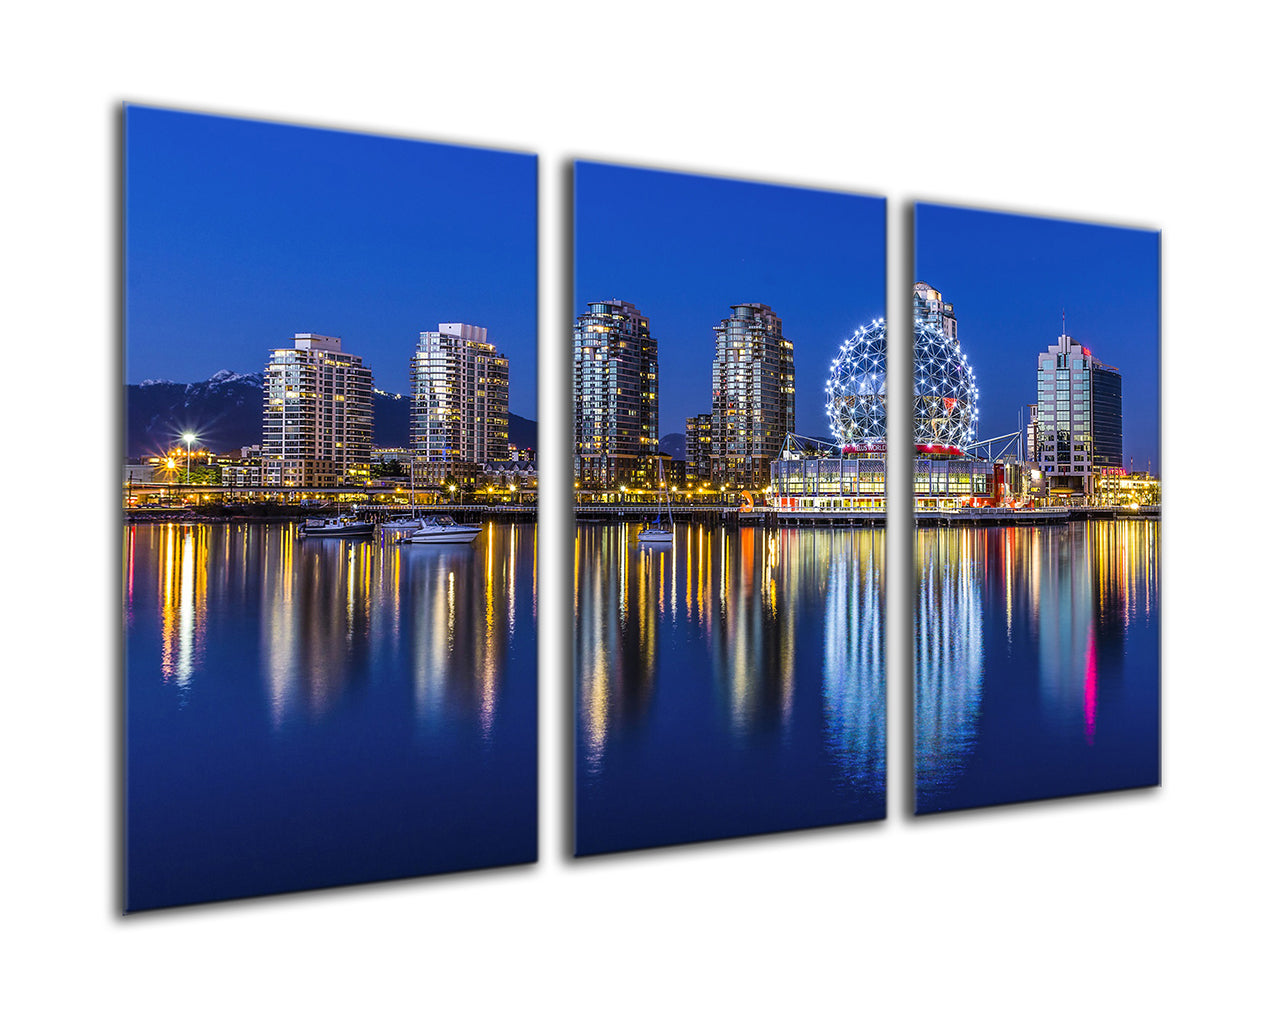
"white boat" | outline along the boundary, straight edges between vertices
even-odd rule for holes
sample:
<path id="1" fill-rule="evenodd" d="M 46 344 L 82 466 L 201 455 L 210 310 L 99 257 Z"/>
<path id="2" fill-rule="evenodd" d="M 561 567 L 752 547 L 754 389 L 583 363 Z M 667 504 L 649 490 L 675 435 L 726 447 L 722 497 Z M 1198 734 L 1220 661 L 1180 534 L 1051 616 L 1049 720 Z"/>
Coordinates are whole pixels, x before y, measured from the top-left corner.
<path id="1" fill-rule="evenodd" d="M 430 515 L 421 519 L 419 527 L 398 538 L 401 543 L 420 544 L 471 543 L 482 530 L 481 526 L 459 524 L 449 515 Z"/>
<path id="2" fill-rule="evenodd" d="M 658 461 L 658 479 L 665 498 L 668 521 L 664 527 L 659 517 L 652 523 L 641 528 L 638 534 L 638 540 L 643 543 L 672 543 L 674 539 L 674 525 L 672 517 L 669 494 L 666 490 L 662 462 L 660 457 Z"/>
<path id="3" fill-rule="evenodd" d="M 364 521 L 351 517 L 340 517 L 331 519 L 313 518 L 306 518 L 299 529 L 299 536 L 303 538 L 318 537 L 368 536 L 373 534 L 374 526 L 372 522 Z"/>
<path id="4" fill-rule="evenodd" d="M 416 498 L 416 454 L 412 454 L 410 458 L 410 507 L 415 508 L 415 512 L 408 515 L 389 519 L 380 524 L 379 529 L 384 534 L 395 534 L 414 531 L 420 528 L 422 524 L 420 514 L 416 512 L 417 503 Z"/>
<path id="5" fill-rule="evenodd" d="M 383 533 L 390 533 L 411 532 L 421 527 L 422 519 L 418 517 L 403 517 L 388 520 L 381 523 L 379 527 Z"/>

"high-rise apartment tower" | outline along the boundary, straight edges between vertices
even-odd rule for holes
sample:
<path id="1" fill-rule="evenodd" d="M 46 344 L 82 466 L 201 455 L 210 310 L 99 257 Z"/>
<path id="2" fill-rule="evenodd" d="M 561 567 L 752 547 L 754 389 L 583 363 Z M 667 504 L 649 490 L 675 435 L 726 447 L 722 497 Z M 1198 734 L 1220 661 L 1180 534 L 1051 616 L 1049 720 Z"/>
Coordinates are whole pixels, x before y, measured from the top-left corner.
<path id="1" fill-rule="evenodd" d="M 307 333 L 295 334 L 293 347 L 273 350 L 264 374 L 262 476 L 265 485 L 315 488 L 364 484 L 368 480 L 373 417 L 373 376 L 360 357 L 342 351 L 340 338 Z"/>
<path id="2" fill-rule="evenodd" d="M 618 486 L 649 488 L 656 484 L 658 444 L 658 372 L 657 341 L 650 335 L 648 320 L 632 303 L 616 299 L 590 303 L 587 311 L 578 316 L 574 327 L 574 478 L 583 489 L 606 489 Z"/>
<path id="3" fill-rule="evenodd" d="M 469 471 L 488 462 L 509 458 L 509 362 L 487 339 L 487 328 L 461 323 L 440 323 L 438 330 L 421 332 L 410 366 L 410 437 L 417 479 L 442 483 L 449 474 Z"/>
<path id="4" fill-rule="evenodd" d="M 770 481 L 770 462 L 777 457 L 789 433 L 795 430 L 795 388 L 793 344 L 782 335 L 782 321 L 767 304 L 746 303 L 732 306 L 732 315 L 715 327 L 716 354 L 712 369 L 712 476 L 715 483 L 731 487 L 764 488 Z"/>
<path id="5" fill-rule="evenodd" d="M 686 480 L 690 485 L 709 484 L 712 478 L 712 415 L 707 413 L 686 417 L 686 445 L 685 449 L 686 465 Z"/>

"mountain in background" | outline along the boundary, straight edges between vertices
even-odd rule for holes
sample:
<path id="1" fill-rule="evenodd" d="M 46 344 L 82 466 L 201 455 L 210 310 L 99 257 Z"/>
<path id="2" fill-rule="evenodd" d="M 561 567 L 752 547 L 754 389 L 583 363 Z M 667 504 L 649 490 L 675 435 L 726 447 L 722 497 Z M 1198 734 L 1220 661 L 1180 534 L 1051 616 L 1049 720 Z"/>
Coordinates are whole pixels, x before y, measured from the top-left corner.
<path id="1" fill-rule="evenodd" d="M 686 437 L 684 433 L 677 432 L 664 435 L 659 442 L 659 452 L 670 454 L 674 460 L 686 460 Z"/>
<path id="2" fill-rule="evenodd" d="M 224 369 L 201 383 L 179 383 L 166 380 L 149 380 L 125 387 L 125 457 L 137 459 L 182 445 L 180 437 L 187 430 L 197 433 L 198 445 L 219 454 L 237 453 L 240 448 L 262 442 L 263 373 L 235 373 Z M 407 447 L 409 443 L 409 398 L 375 390 L 374 411 L 374 447 Z M 511 413 L 509 417 L 509 441 L 521 448 L 537 448 L 537 422 Z"/>

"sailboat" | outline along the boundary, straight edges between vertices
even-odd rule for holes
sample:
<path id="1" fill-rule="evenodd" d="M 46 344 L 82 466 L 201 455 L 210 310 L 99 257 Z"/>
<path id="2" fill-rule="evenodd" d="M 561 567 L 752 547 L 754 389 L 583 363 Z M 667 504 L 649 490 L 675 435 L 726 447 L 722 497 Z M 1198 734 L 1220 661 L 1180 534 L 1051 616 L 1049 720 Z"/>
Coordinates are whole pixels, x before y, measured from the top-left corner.
<path id="1" fill-rule="evenodd" d="M 667 516 L 667 523 L 664 528 L 660 516 L 650 524 L 641 528 L 638 536 L 639 542 L 652 543 L 672 543 L 674 538 L 674 528 L 669 493 L 665 484 L 662 459 L 658 457 L 658 477 L 659 485 L 662 490 L 666 506 Z"/>

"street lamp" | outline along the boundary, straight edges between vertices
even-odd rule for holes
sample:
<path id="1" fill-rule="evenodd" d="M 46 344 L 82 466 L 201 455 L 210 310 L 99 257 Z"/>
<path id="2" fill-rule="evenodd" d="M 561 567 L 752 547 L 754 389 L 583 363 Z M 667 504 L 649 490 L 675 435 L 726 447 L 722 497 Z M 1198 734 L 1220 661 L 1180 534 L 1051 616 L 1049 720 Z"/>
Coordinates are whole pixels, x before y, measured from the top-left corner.
<path id="1" fill-rule="evenodd" d="M 186 442 L 187 448 L 186 473 L 186 483 L 189 487 L 191 481 L 190 476 L 191 445 L 196 439 L 196 435 L 192 432 L 188 431 L 182 435 L 182 439 Z"/>

